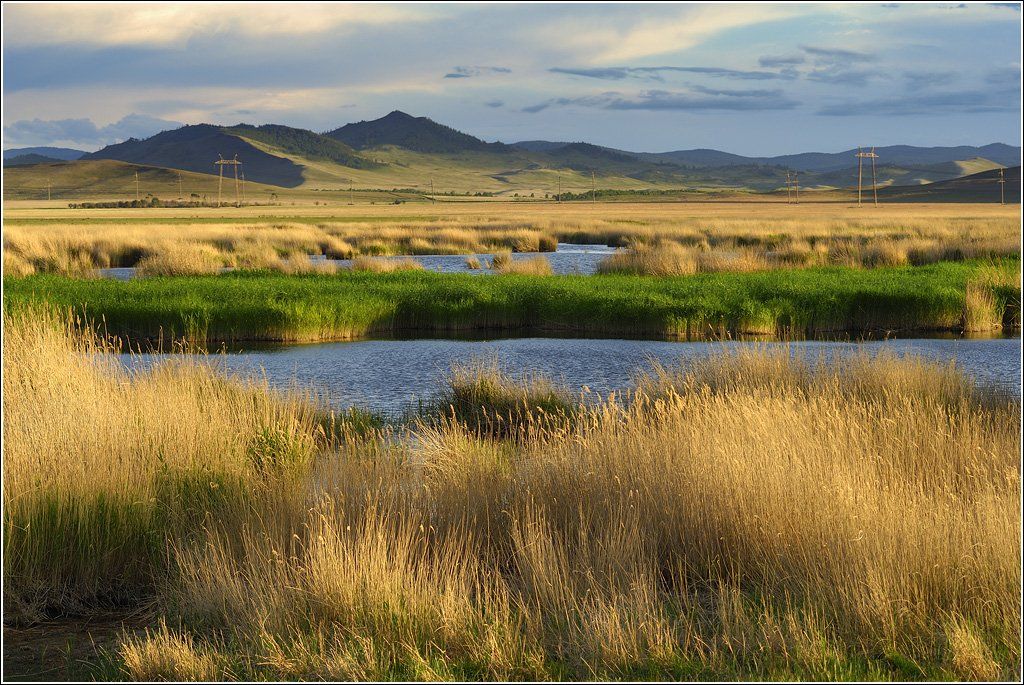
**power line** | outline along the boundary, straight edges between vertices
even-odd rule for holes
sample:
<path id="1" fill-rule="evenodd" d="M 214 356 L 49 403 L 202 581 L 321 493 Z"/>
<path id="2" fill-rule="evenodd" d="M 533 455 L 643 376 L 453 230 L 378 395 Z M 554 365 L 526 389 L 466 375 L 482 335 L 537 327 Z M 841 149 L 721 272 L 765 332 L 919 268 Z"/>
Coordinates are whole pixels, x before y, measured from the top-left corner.
<path id="1" fill-rule="evenodd" d="M 861 147 L 858 147 L 858 152 L 854 154 L 858 160 L 858 207 L 862 206 L 863 159 L 867 158 L 871 158 L 872 186 L 875 207 L 877 207 L 878 204 L 877 195 L 876 170 L 875 161 L 879 156 L 875 153 L 875 149 L 873 146 L 870 152 L 864 152 Z"/>

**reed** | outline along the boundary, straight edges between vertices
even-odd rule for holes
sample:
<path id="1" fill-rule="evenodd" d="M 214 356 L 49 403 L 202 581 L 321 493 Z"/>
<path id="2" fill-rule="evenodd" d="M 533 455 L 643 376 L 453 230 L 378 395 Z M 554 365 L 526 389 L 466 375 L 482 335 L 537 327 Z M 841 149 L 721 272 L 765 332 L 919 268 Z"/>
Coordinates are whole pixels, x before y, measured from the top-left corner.
<path id="1" fill-rule="evenodd" d="M 955 369 L 882 355 L 831 367 L 780 350 L 727 353 L 699 365 L 661 369 L 620 400 L 577 405 L 549 382 L 518 383 L 489 365 L 454 371 L 449 390 L 462 409 L 411 423 L 400 440 L 381 432 L 347 432 L 326 419 L 314 396 L 283 395 L 182 360 L 128 377 L 95 339 L 53 316 L 5 314 L 3 347 L 5 620 L 22 621 L 109 606 L 148 607 L 151 630 L 126 634 L 112 656 L 125 677 L 151 679 L 545 680 L 550 679 L 1012 679 L 1020 667 L 1020 403 L 976 388 Z M 480 430 L 470 417 L 507 408 L 533 424 L 529 435 Z M 555 409 L 575 412 L 572 422 L 537 423 Z"/>
<path id="2" fill-rule="evenodd" d="M 284 341 L 342 340 L 370 335 L 411 334 L 433 335 L 469 331 L 571 332 L 582 336 L 603 335 L 681 339 L 711 339 L 752 334 L 793 337 L 848 333 L 856 335 L 900 330 L 964 331 L 968 309 L 987 312 L 979 318 L 970 313 L 970 326 L 1015 327 L 1020 300 L 1019 262 L 1015 261 L 943 263 L 928 266 L 863 269 L 834 267 L 730 273 L 722 272 L 673 277 L 627 276 L 541 276 L 512 274 L 491 278 L 396 268 L 390 273 L 364 273 L 356 268 L 333 275 L 313 274 L 294 276 L 241 271 L 215 276 L 134 279 L 125 283 L 106 279 L 81 280 L 41 275 L 3 280 L 6 306 L 14 311 L 41 301 L 70 309 L 112 334 L 144 343 L 156 339 L 214 343 L 247 340 Z M 385 260 L 366 260 L 373 270 L 394 268 Z M 979 296 L 988 298 L 986 307 L 978 308 Z"/>
<path id="3" fill-rule="evenodd" d="M 674 243 L 716 256 L 746 250 L 773 269 L 826 264 L 867 267 L 1013 257 L 1020 255 L 1019 210 L 981 205 L 889 205 L 883 214 L 869 217 L 839 205 L 801 205 L 798 215 L 784 205 L 766 203 L 603 204 L 582 215 L 580 205 L 530 205 L 526 210 L 515 204 L 446 204 L 442 215 L 429 208 L 405 209 L 400 217 L 384 207 L 363 207 L 356 216 L 321 216 L 310 208 L 290 209 L 286 216 L 216 217 L 170 216 L 118 219 L 115 215 L 83 215 L 73 211 L 67 216 L 5 217 L 4 254 L 17 255 L 11 273 L 24 273 L 23 261 L 36 272 L 78 274 L 98 268 L 135 266 L 142 258 L 175 250 L 178 244 L 206 245 L 216 250 L 221 263 L 231 266 L 243 258 L 238 255 L 269 252 L 282 256 L 298 252 L 335 258 L 429 254 L 486 254 L 500 251 L 551 252 L 562 242 L 638 247 Z M 277 260 L 265 259 L 266 268 L 279 268 Z"/>

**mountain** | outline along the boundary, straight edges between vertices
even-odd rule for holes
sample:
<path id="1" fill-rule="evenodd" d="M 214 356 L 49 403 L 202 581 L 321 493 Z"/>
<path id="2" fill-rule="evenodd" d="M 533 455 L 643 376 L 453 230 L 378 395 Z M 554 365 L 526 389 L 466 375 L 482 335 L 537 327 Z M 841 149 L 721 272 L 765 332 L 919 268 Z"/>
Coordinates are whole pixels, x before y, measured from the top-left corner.
<path id="1" fill-rule="evenodd" d="M 217 178 L 217 155 L 243 163 L 239 170 L 246 180 L 278 187 L 330 192 L 354 189 L 403 189 L 415 193 L 433 192 L 545 197 L 559 192 L 576 193 L 597 189 L 634 191 L 676 189 L 692 191 L 719 190 L 773 191 L 785 187 L 787 173 L 798 172 L 802 189 L 849 188 L 857 183 L 856 150 L 833 153 L 814 152 L 772 157 L 751 157 L 710 149 L 679 150 L 660 153 L 638 153 L 581 142 L 523 141 L 510 145 L 490 143 L 428 119 L 394 111 L 379 119 L 348 124 L 324 134 L 277 124 L 226 126 L 199 123 L 162 132 L 144 140 L 131 139 L 82 156 L 83 161 L 112 160 L 149 167 L 196 172 Z M 879 186 L 915 186 L 1019 164 L 1020 148 L 994 143 L 979 147 L 966 146 L 937 148 L 894 146 L 878 148 L 877 173 Z M 13 162 L 19 170 L 46 165 L 54 160 L 40 151 L 40 157 L 22 157 Z M 83 172 L 78 178 L 84 189 L 103 186 L 102 179 Z M 223 170 L 233 180 L 234 167 Z M 102 173 L 106 167 L 93 166 L 94 173 Z"/>
<path id="2" fill-rule="evenodd" d="M 65 161 L 54 157 L 50 157 L 38 154 L 30 153 L 9 157 L 4 157 L 3 164 L 4 168 L 37 164 L 51 163 Z"/>
<path id="3" fill-rule="evenodd" d="M 197 124 L 159 133 L 145 140 L 130 139 L 125 142 L 108 146 L 94 153 L 84 155 L 82 160 L 110 159 L 133 163 L 185 170 L 202 173 L 215 173 L 218 156 L 228 159 L 238 156 L 243 164 L 241 170 L 247 180 L 285 187 L 297 187 L 303 183 L 303 167 L 291 159 L 266 152 L 232 129 L 206 124 Z M 225 173 L 233 176 L 233 170 L 227 169 Z"/>
<path id="4" fill-rule="evenodd" d="M 489 152 L 506 152 L 510 147 L 502 143 L 489 143 L 450 127 L 439 124 L 425 117 L 415 117 L 400 111 L 396 110 L 379 119 L 348 124 L 325 134 L 358 150 L 362 150 L 390 145 L 418 152 L 433 153 Z"/>
<path id="5" fill-rule="evenodd" d="M 78 159 L 87 153 L 84 151 L 70 148 L 52 147 L 37 147 L 13 148 L 3 151 L 3 160 L 8 160 L 12 158 L 27 155 L 36 155 L 53 159 L 66 161 Z"/>
<path id="6" fill-rule="evenodd" d="M 693 149 L 654 153 L 617 150 L 610 148 L 601 148 L 655 163 L 668 163 L 690 168 L 712 168 L 734 166 L 767 165 L 803 172 L 817 171 L 822 172 L 839 170 L 856 166 L 856 148 L 836 153 L 811 152 L 767 157 L 751 157 L 710 149 Z M 875 151 L 879 156 L 879 162 L 907 168 L 915 166 L 926 166 L 978 158 L 990 160 L 998 165 L 1011 166 L 1021 164 L 1021 148 L 998 143 L 983 146 L 921 147 L 903 145 L 876 147 Z M 530 152 L 550 152 L 560 150 L 573 144 L 569 143 L 538 140 L 515 142 L 513 147 Z"/>
<path id="7" fill-rule="evenodd" d="M 352 168 L 363 169 L 378 168 L 379 164 L 363 157 L 350 147 L 341 141 L 303 129 L 271 124 L 256 126 L 240 124 L 235 126 L 223 129 L 225 132 L 278 149 L 286 153 L 314 160 L 324 160 Z"/>

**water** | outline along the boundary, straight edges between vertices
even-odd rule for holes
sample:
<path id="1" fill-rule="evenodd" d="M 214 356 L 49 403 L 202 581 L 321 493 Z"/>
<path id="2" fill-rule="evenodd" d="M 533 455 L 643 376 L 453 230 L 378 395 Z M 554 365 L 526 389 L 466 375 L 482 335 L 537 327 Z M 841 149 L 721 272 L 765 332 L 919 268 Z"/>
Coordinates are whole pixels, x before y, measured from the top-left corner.
<path id="1" fill-rule="evenodd" d="M 516 261 L 528 259 L 539 255 L 548 259 L 555 274 L 575 274 L 590 275 L 596 273 L 598 262 L 616 250 L 605 245 L 592 245 L 559 243 L 556 252 L 548 253 L 513 253 L 512 258 Z M 430 271 L 446 273 L 469 273 L 485 275 L 495 273 L 486 268 L 474 270 L 468 268 L 466 261 L 471 257 L 476 257 L 482 265 L 490 264 L 493 254 L 478 254 L 476 255 L 418 255 L 412 257 Z M 135 277 L 135 268 L 131 267 L 99 269 L 100 276 L 124 281 Z M 317 262 L 329 262 L 345 268 L 351 267 L 351 260 L 327 260 L 321 255 L 315 255 L 310 258 Z M 385 261 L 392 258 L 386 257 L 374 257 Z"/>
<path id="2" fill-rule="evenodd" d="M 521 338 L 479 341 L 439 340 L 379 340 L 287 346 L 204 357 L 204 361 L 228 373 L 249 377 L 265 377 L 272 386 L 312 388 L 326 395 L 334 408 L 357 406 L 392 415 L 433 397 L 451 365 L 496 356 L 504 369 L 518 377 L 537 371 L 560 381 L 575 391 L 585 387 L 602 395 L 629 387 L 638 372 L 651 369 L 653 361 L 670 365 L 719 354 L 723 350 L 759 343 L 740 342 L 675 342 L 605 339 Z M 840 363 L 844 357 L 863 349 L 871 353 L 887 350 L 900 355 L 917 355 L 944 363 L 952 360 L 980 385 L 997 387 L 1021 396 L 1021 338 L 984 339 L 914 339 L 862 342 L 811 341 L 790 343 L 792 349 L 816 358 L 820 352 L 832 363 Z M 122 355 L 121 359 L 128 368 L 144 368 L 173 354 Z M 784 343 L 760 343 L 770 347 Z"/>

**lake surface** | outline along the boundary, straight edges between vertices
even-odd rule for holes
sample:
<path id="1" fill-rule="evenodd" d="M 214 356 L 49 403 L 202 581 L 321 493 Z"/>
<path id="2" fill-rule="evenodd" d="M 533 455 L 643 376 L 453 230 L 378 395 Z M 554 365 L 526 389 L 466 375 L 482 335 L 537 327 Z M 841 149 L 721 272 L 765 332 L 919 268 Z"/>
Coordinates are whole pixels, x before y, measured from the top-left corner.
<path id="1" fill-rule="evenodd" d="M 1021 338 L 980 339 L 916 339 L 858 342 L 812 341 L 784 343 L 718 342 L 676 342 L 606 339 L 530 338 L 487 340 L 376 340 L 287 346 L 199 357 L 226 373 L 250 377 L 265 377 L 272 386 L 310 388 L 326 395 L 334 408 L 358 406 L 393 415 L 434 397 L 447 371 L 455 364 L 496 357 L 503 368 L 516 377 L 538 372 L 560 381 L 576 392 L 585 386 L 602 395 L 629 387 L 638 372 L 651 369 L 653 362 L 676 364 L 714 355 L 743 345 L 788 346 L 791 352 L 836 363 L 861 350 L 874 354 L 887 350 L 899 355 L 916 355 L 943 363 L 953 361 L 980 385 L 998 387 L 1019 397 L 1021 392 Z M 121 355 L 122 362 L 130 369 L 145 368 L 174 354 Z"/>
<path id="2" fill-rule="evenodd" d="M 544 253 L 525 252 L 512 254 L 514 262 L 540 256 L 547 258 L 555 274 L 574 274 L 591 275 L 596 273 L 598 263 L 608 255 L 614 253 L 617 249 L 603 245 L 590 245 L 559 243 L 556 252 Z M 426 270 L 444 273 L 469 273 L 483 275 L 495 273 L 488 268 L 476 269 L 469 269 L 466 263 L 470 257 L 476 257 L 482 265 L 488 265 L 493 256 L 490 252 L 473 255 L 416 255 L 411 257 L 422 264 Z M 98 269 L 101 277 L 113 278 L 119 280 L 127 280 L 133 278 L 136 271 L 134 267 Z M 320 255 L 313 255 L 310 259 L 315 262 L 335 264 L 342 268 L 350 268 L 351 260 L 329 260 Z M 386 261 L 395 257 L 374 257 L 372 258 Z M 221 271 L 231 271 L 226 268 Z"/>

